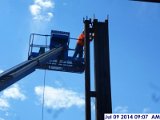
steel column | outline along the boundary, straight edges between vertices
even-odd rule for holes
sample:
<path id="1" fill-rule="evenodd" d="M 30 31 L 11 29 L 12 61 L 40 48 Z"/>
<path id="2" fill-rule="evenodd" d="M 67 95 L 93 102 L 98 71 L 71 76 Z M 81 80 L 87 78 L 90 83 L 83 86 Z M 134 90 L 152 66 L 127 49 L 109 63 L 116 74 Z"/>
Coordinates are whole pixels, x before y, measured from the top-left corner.
<path id="1" fill-rule="evenodd" d="M 94 37 L 94 58 L 95 76 L 95 80 L 96 98 L 96 120 L 104 120 L 104 113 L 112 113 L 111 93 L 110 78 L 110 69 L 109 52 L 109 42 L 108 25 L 108 20 L 107 20 L 104 22 L 97 22 L 99 21 L 95 19 L 93 22 L 93 27 L 95 36 Z"/>
<path id="2" fill-rule="evenodd" d="M 90 91 L 90 47 L 89 34 L 89 30 L 90 22 L 89 20 L 85 20 L 84 22 L 85 32 L 85 43 L 84 48 L 85 56 L 84 60 L 85 58 L 85 110 L 86 118 L 84 119 L 88 120 L 91 120 L 91 106 Z"/>

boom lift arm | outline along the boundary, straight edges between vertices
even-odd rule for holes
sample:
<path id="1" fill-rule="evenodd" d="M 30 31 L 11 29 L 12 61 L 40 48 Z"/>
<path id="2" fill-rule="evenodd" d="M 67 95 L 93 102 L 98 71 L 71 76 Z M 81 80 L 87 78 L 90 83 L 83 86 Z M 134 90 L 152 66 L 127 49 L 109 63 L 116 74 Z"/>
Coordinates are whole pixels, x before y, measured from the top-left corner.
<path id="1" fill-rule="evenodd" d="M 68 32 L 59 31 L 55 30 L 51 30 L 51 35 L 34 34 L 36 33 L 31 34 L 30 37 L 29 47 L 28 60 L 25 61 L 6 71 L 0 74 L 0 91 L 1 91 L 13 84 L 19 80 L 30 74 L 36 70 L 37 69 L 43 69 L 66 72 L 77 73 L 82 73 L 84 70 L 84 58 L 75 60 L 71 55 L 70 57 L 68 53 L 69 47 L 69 37 L 70 33 Z M 39 39 L 37 40 L 44 40 L 40 38 L 39 37 L 48 37 L 50 36 L 50 42 L 47 42 L 48 39 L 45 39 L 45 45 L 35 44 L 35 37 L 37 38 L 38 36 Z M 39 52 L 35 51 L 35 47 L 37 51 L 37 47 L 39 50 Z"/>
<path id="2" fill-rule="evenodd" d="M 0 91 L 4 90 L 5 89 L 19 80 L 32 73 L 33 72 L 34 72 L 38 65 L 43 64 L 50 60 L 51 59 L 55 59 L 60 55 L 64 48 L 62 45 L 61 47 L 52 49 L 30 60 L 25 61 L 22 63 L 21 63 L 14 67 L 6 71 L 1 74 L 0 75 Z"/>

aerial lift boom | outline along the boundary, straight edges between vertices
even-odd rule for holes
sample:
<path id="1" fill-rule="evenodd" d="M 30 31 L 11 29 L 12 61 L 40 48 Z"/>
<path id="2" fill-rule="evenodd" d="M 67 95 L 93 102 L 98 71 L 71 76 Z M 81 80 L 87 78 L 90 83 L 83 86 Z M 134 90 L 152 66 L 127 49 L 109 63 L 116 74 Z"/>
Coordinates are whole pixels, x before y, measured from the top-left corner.
<path id="1" fill-rule="evenodd" d="M 77 73 L 82 73 L 84 70 L 84 62 L 83 58 L 74 60 L 72 56 L 68 56 L 69 44 L 69 32 L 67 32 L 52 30 L 50 35 L 35 34 L 31 34 L 30 39 L 29 52 L 28 56 L 28 60 L 25 61 L 0 74 L 0 91 L 1 91 L 13 84 L 19 80 L 30 74 L 36 70 L 37 69 L 43 69 L 59 71 Z M 45 37 L 50 37 L 50 42 L 45 41 L 50 44 L 46 45 L 42 44 L 44 45 L 35 44 L 34 41 L 36 37 L 36 36 Z M 34 48 L 39 49 L 39 51 L 34 52 Z M 38 40 L 41 40 L 39 37 Z"/>
<path id="2" fill-rule="evenodd" d="M 39 64 L 43 64 L 47 62 L 48 60 L 52 59 L 56 59 L 59 54 L 60 56 L 61 51 L 63 50 L 63 46 L 55 49 L 53 49 L 47 52 L 42 54 L 31 60 L 28 60 L 10 69 L 6 71 L 1 74 L 0 75 L 0 91 L 1 91 L 13 84 L 19 80 L 23 78 L 31 73 L 35 71 L 35 70 Z"/>

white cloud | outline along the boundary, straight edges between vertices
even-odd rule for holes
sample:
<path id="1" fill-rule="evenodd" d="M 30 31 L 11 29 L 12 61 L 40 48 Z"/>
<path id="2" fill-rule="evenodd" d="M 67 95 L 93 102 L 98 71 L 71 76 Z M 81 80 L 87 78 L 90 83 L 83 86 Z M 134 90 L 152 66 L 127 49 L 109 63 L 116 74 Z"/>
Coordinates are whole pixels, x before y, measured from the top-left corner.
<path id="1" fill-rule="evenodd" d="M 0 97 L 0 110 L 4 110 L 9 108 L 10 107 L 9 100 L 12 100 L 10 99 L 15 100 L 21 100 L 21 101 L 26 99 L 26 96 L 22 93 L 21 92 L 21 91 L 18 85 L 16 85 L 18 84 L 14 85 L 11 87 L 3 91 L 1 96 Z"/>
<path id="2" fill-rule="evenodd" d="M 77 93 L 73 91 L 62 88 L 55 88 L 48 86 L 46 86 L 45 89 L 45 101 L 44 103 L 45 107 L 53 109 L 58 109 L 69 108 L 73 106 L 81 107 L 82 106 L 85 104 L 84 98 Z M 35 87 L 35 91 L 36 95 L 40 98 L 38 99 L 42 101 L 43 88 L 44 87 L 39 86 Z"/>
<path id="3" fill-rule="evenodd" d="M 49 19 L 51 19 L 53 16 L 54 15 L 50 12 L 47 13 Z"/>
<path id="4" fill-rule="evenodd" d="M 2 96 L 3 98 L 12 99 L 18 99 L 22 100 L 26 99 L 25 95 L 20 92 L 20 89 L 18 85 L 16 84 L 14 85 L 12 85 L 14 86 L 9 88 L 5 90 L 4 91 Z"/>
<path id="5" fill-rule="evenodd" d="M 126 106 L 117 106 L 114 111 L 117 113 L 128 113 L 128 107 Z"/>
<path id="6" fill-rule="evenodd" d="M 5 99 L 0 98 L 0 110 L 5 110 L 3 109 L 9 108 L 9 104 L 7 100 Z"/>
<path id="7" fill-rule="evenodd" d="M 31 5 L 30 8 L 30 10 L 33 16 L 35 16 L 39 14 L 40 14 L 41 8 L 39 5 L 33 4 L 35 5 Z"/>
<path id="8" fill-rule="evenodd" d="M 0 73 L 2 73 L 4 71 L 0 69 Z"/>
<path id="9" fill-rule="evenodd" d="M 54 7 L 54 3 L 50 0 L 34 0 L 35 4 L 36 4 L 45 8 L 53 8 Z"/>
<path id="10" fill-rule="evenodd" d="M 52 19 L 53 15 L 53 13 L 49 12 L 51 13 L 48 13 L 45 20 L 48 21 L 50 21 Z"/>
<path id="11" fill-rule="evenodd" d="M 53 13 L 51 13 L 51 10 L 54 8 L 55 4 L 52 0 L 34 0 L 34 3 L 33 4 L 29 6 L 29 9 L 32 15 L 34 20 L 45 21 L 50 21 L 52 19 L 53 15 Z"/>

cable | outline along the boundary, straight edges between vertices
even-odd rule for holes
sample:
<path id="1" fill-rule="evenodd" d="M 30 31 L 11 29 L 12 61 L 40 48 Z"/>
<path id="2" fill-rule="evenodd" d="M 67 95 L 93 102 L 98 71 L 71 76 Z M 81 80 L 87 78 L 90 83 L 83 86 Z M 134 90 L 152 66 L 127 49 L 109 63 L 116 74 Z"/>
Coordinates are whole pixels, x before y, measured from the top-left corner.
<path id="1" fill-rule="evenodd" d="M 46 71 L 45 69 L 44 75 L 43 88 L 43 94 L 42 98 L 43 96 L 42 101 L 42 114 L 41 119 L 44 120 L 44 108 L 45 96 L 45 90 L 46 78 Z"/>
<path id="2" fill-rule="evenodd" d="M 43 88 L 43 94 L 42 98 L 43 96 L 42 101 L 42 109 L 41 113 L 42 113 L 41 119 L 44 120 L 44 110 L 45 96 L 45 91 L 46 77 L 46 68 L 44 74 Z M 45 43 L 47 47 L 47 37 L 49 36 L 45 36 L 46 39 L 44 40 L 46 40 Z"/>

